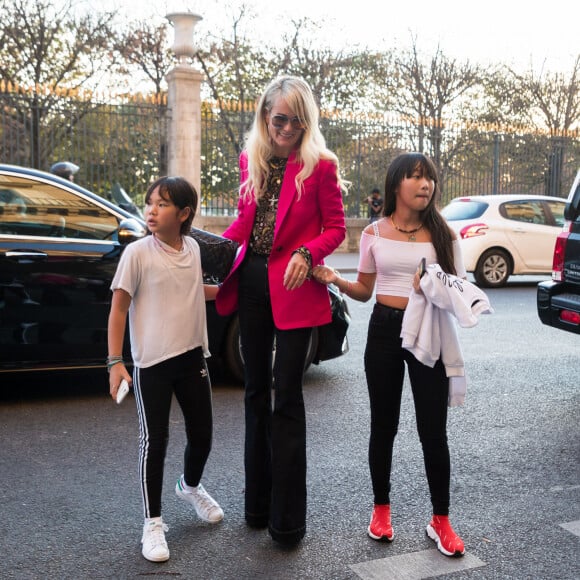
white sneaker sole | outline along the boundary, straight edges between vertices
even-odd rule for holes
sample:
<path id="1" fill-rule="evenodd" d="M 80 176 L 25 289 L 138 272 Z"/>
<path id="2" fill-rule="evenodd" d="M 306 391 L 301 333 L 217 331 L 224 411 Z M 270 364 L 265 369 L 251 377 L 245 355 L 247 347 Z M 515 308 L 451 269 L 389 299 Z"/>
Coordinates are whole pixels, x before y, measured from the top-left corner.
<path id="1" fill-rule="evenodd" d="M 369 524 L 367 531 L 369 537 L 375 540 L 380 541 L 392 542 L 394 538 L 394 532 L 393 534 L 390 538 L 386 536 L 378 536 L 372 533 L 371 531 L 371 527 Z"/>
<path id="2" fill-rule="evenodd" d="M 166 554 L 160 556 L 156 556 L 146 555 L 144 551 L 142 551 L 142 553 L 143 557 L 149 561 L 154 562 L 163 562 L 168 561 L 170 557 L 169 552 Z"/>
<path id="3" fill-rule="evenodd" d="M 218 523 L 224 519 L 223 509 L 218 515 L 218 516 L 211 519 L 206 517 L 201 513 L 198 510 L 194 502 L 190 501 L 186 493 L 184 493 L 180 487 L 178 482 L 175 488 L 175 492 L 178 497 L 190 505 L 194 508 L 198 517 L 203 521 L 207 523 L 214 524 Z"/>
<path id="4" fill-rule="evenodd" d="M 452 557 L 459 557 L 464 556 L 465 550 L 461 551 L 450 552 L 445 549 L 442 545 L 439 536 L 431 525 L 427 525 L 426 532 L 429 538 L 436 542 L 437 548 L 441 553 L 447 556 Z"/>

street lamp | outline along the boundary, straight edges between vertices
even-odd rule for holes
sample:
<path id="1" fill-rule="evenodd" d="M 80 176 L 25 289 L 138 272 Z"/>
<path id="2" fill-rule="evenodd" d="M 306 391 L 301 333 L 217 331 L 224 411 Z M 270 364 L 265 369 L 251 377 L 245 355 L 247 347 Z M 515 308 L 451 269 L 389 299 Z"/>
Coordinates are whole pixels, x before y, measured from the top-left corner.
<path id="1" fill-rule="evenodd" d="M 195 46 L 193 40 L 193 34 L 195 26 L 202 18 L 200 15 L 189 12 L 176 12 L 165 16 L 174 27 L 174 41 L 172 49 L 178 59 L 179 64 L 187 64 L 188 59 L 192 59 L 195 53 Z"/>

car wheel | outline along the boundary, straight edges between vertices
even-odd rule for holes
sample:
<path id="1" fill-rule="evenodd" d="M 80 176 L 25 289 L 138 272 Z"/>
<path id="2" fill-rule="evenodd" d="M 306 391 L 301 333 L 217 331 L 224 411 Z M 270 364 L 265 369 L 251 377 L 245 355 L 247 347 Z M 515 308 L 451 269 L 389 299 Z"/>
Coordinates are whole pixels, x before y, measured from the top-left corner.
<path id="1" fill-rule="evenodd" d="M 226 342 L 224 352 L 225 360 L 228 370 L 234 379 L 240 382 L 244 381 L 244 365 L 240 339 L 239 320 L 237 315 L 232 318 L 226 337 Z M 304 368 L 305 372 L 311 365 L 317 353 L 319 336 L 317 328 L 313 328 L 309 344 Z M 275 355 L 275 344 L 274 346 L 274 357 Z"/>
<path id="2" fill-rule="evenodd" d="M 488 287 L 500 287 L 505 285 L 511 273 L 511 259 L 506 251 L 499 249 L 490 249 L 481 255 L 474 273 L 475 281 L 479 286 Z"/>
<path id="3" fill-rule="evenodd" d="M 311 365 L 317 353 L 318 349 L 318 345 L 319 337 L 318 328 L 314 327 L 312 330 L 310 341 L 306 358 L 304 370 L 306 372 Z"/>
<path id="4" fill-rule="evenodd" d="M 227 368 L 231 375 L 236 381 L 243 382 L 244 378 L 243 358 L 241 351 L 239 327 L 239 319 L 236 314 L 232 319 L 226 335 L 226 342 L 224 351 L 224 355 Z"/>

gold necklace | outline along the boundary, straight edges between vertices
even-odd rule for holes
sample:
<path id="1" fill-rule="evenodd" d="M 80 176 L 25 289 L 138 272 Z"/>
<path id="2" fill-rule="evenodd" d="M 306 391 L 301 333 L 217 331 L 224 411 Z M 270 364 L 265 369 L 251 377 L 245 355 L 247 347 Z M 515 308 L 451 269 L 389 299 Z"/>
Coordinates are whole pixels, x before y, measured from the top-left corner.
<path id="1" fill-rule="evenodd" d="M 408 235 L 408 241 L 412 242 L 416 241 L 416 233 L 423 228 L 423 223 L 420 224 L 417 228 L 410 230 L 406 230 L 401 228 L 396 225 L 393 218 L 391 213 L 390 220 L 393 226 L 396 230 L 400 232 Z"/>

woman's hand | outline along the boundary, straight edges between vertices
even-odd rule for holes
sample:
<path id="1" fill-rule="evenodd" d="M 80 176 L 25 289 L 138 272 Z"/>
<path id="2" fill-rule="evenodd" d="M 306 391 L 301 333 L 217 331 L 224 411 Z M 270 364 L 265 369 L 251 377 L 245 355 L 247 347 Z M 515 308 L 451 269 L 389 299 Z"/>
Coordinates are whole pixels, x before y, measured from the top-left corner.
<path id="1" fill-rule="evenodd" d="M 414 276 L 413 281 L 413 286 L 414 290 L 418 293 L 422 293 L 420 286 L 420 281 L 425 272 L 426 267 L 425 258 L 423 258 L 420 263 Z"/>
<path id="2" fill-rule="evenodd" d="M 313 268 L 312 275 L 315 280 L 320 283 L 327 285 L 332 283 L 336 283 L 338 276 L 336 272 L 333 268 L 324 265 L 320 265 Z"/>
<path id="3" fill-rule="evenodd" d="M 420 275 L 418 270 L 414 275 L 413 282 L 413 287 L 416 293 L 422 293 L 422 291 L 420 287 L 420 281 L 421 277 Z"/>
<path id="4" fill-rule="evenodd" d="M 287 290 L 293 290 L 301 287 L 308 277 L 308 265 L 305 259 L 298 253 L 294 253 L 291 258 L 288 264 L 284 275 L 283 284 Z"/>

